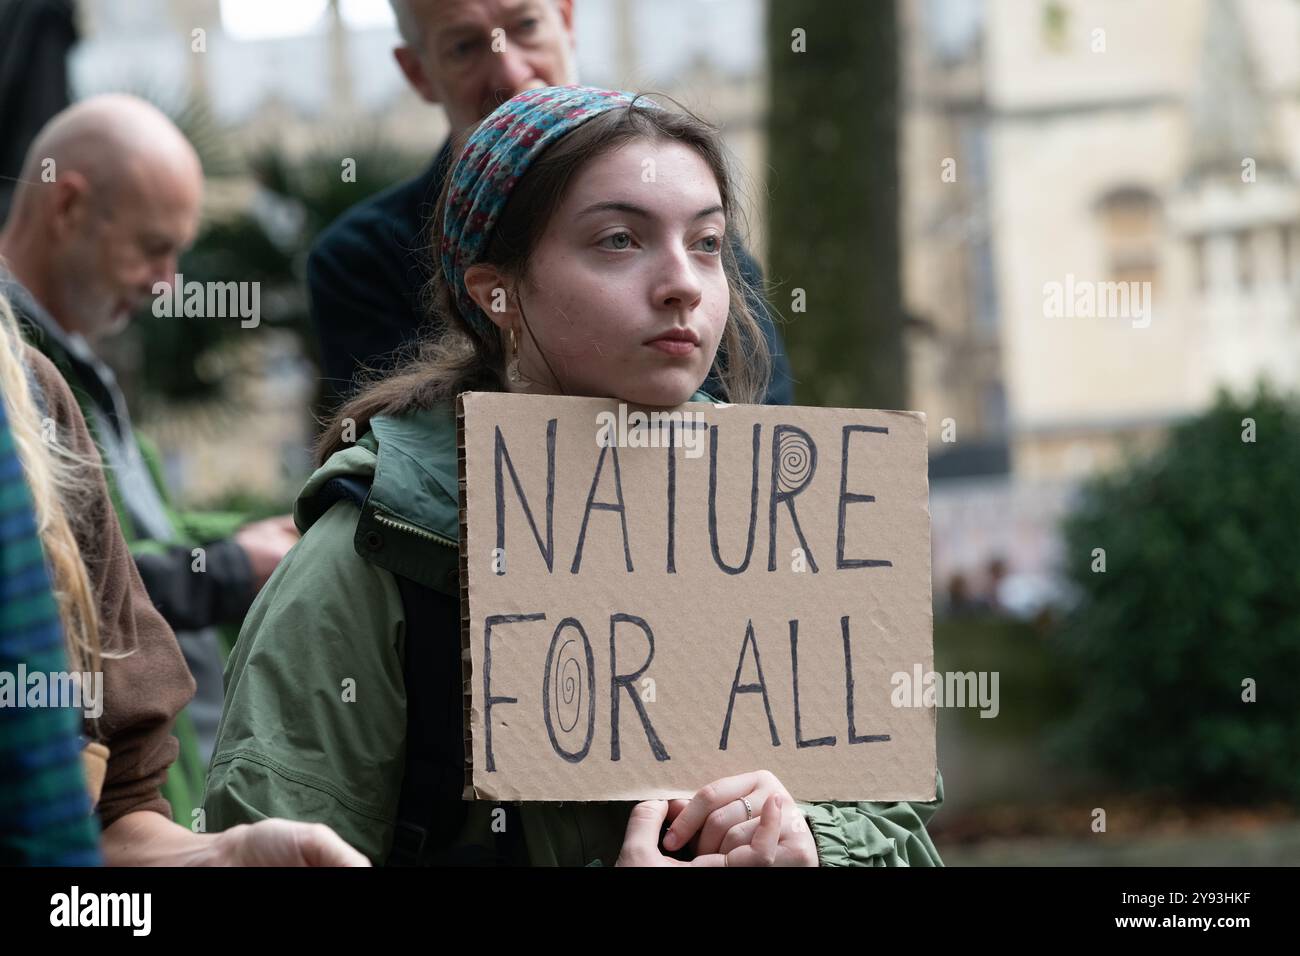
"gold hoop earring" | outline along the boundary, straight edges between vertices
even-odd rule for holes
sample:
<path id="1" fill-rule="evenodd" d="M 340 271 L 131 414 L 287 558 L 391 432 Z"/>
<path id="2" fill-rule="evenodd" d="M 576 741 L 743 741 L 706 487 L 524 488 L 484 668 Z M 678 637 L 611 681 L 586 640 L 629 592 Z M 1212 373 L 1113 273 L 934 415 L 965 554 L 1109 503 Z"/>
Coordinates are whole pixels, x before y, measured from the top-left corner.
<path id="1" fill-rule="evenodd" d="M 514 384 L 518 384 L 522 382 L 523 378 L 519 370 L 519 356 L 518 343 L 515 330 L 513 327 L 509 329 L 509 338 L 511 358 L 508 364 L 507 371 L 509 381 Z"/>

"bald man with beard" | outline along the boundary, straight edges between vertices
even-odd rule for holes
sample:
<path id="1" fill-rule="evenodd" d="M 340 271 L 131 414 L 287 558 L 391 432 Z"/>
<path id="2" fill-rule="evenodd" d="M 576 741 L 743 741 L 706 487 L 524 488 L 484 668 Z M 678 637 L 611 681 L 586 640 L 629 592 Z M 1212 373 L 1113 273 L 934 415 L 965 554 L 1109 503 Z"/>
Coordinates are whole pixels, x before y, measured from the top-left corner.
<path id="1" fill-rule="evenodd" d="M 12 302 L 26 338 L 52 361 L 73 389 L 104 461 L 112 499 L 151 600 L 175 630 L 198 690 L 175 726 L 182 750 L 164 791 L 178 820 L 190 824 L 192 811 L 201 804 L 203 780 L 221 712 L 224 651 L 216 627 L 240 624 L 256 593 L 298 537 L 289 516 L 243 525 L 237 517 L 179 514 L 168 507 L 156 457 L 133 429 L 125 400 L 111 370 L 93 352 L 93 344 L 122 330 L 159 283 L 173 283 L 180 253 L 193 242 L 199 223 L 203 186 L 201 162 L 184 135 L 158 109 L 134 97 L 116 94 L 91 97 L 59 113 L 43 128 L 29 150 L 8 218 L 0 234 L 0 287 Z M 200 566 L 191 549 L 203 547 L 204 561 Z"/>

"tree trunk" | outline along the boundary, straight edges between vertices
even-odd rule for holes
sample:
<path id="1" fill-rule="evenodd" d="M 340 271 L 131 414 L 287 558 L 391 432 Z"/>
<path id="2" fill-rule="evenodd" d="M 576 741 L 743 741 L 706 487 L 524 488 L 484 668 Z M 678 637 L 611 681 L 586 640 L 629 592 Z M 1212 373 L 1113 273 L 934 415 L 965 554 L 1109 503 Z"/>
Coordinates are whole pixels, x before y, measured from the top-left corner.
<path id="1" fill-rule="evenodd" d="M 906 404 L 899 246 L 897 13 L 893 0 L 829 4 L 823 0 L 768 0 L 769 117 L 768 254 L 772 306 L 787 318 L 784 330 L 799 403 L 827 406 L 901 408 Z"/>

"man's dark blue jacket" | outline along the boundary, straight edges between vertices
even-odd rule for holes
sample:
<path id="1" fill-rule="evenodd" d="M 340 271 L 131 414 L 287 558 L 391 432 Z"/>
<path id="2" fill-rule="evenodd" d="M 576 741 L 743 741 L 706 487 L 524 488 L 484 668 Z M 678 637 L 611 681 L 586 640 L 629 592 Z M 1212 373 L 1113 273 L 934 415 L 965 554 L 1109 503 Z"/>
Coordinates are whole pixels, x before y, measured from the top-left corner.
<path id="1" fill-rule="evenodd" d="M 326 403 L 331 409 L 349 393 L 359 370 L 392 368 L 394 351 L 415 340 L 429 313 L 421 297 L 430 273 L 429 222 L 448 170 L 450 147 L 445 143 L 430 167 L 418 177 L 388 189 L 351 208 L 320 235 L 308 259 L 308 272 L 311 314 L 320 340 Z M 773 357 L 773 375 L 766 399 L 767 404 L 791 404 L 793 392 L 784 346 L 761 294 L 753 295 L 748 301 L 765 334 Z M 762 289 L 760 268 L 741 244 L 735 247 L 742 272 L 754 289 Z M 711 394 L 725 397 L 715 369 L 702 387 Z"/>

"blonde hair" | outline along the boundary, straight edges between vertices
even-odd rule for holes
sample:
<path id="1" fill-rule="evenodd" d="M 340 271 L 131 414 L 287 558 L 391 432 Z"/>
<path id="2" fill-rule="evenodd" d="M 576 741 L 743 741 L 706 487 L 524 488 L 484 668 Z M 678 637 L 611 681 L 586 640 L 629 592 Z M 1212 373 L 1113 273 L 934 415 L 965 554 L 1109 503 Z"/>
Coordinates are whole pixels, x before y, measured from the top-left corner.
<path id="1" fill-rule="evenodd" d="M 85 564 L 68 517 L 69 513 L 80 513 L 91 492 L 87 469 L 96 465 L 54 441 L 47 441 L 43 434 L 45 428 L 36 406 L 23 357 L 23 342 L 8 300 L 0 293 L 0 384 L 0 388 L 18 456 L 32 496 L 38 534 L 50 570 L 70 668 L 74 672 L 95 672 L 100 669 L 102 654 L 96 602 Z"/>

